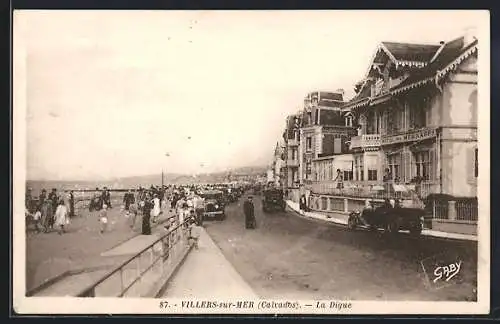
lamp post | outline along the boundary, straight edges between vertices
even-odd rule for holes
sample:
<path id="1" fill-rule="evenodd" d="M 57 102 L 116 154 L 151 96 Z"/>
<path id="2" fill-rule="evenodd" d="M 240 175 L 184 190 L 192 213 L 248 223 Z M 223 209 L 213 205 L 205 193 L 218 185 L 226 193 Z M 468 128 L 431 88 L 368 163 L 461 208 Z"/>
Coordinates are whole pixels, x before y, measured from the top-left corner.
<path id="1" fill-rule="evenodd" d="M 162 166 L 161 181 L 162 187 L 163 189 L 164 183 L 164 170 Z M 166 157 L 170 157 L 170 152 L 169 154 L 168 152 L 163 155 Z"/>

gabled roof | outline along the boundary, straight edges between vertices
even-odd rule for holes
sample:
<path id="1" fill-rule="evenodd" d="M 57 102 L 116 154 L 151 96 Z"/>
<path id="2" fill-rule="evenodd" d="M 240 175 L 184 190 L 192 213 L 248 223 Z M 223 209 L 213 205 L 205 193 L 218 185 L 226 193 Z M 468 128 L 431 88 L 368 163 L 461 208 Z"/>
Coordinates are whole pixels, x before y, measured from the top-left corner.
<path id="1" fill-rule="evenodd" d="M 448 72 L 459 64 L 465 59 L 467 58 L 477 50 L 478 41 L 476 40 L 471 43 L 464 48 L 463 47 L 465 38 L 461 37 L 444 44 L 441 48 L 440 51 L 428 65 L 424 68 L 411 74 L 408 78 L 398 85 L 392 88 L 391 91 L 394 94 L 400 93 L 405 91 L 422 85 L 435 80 L 436 77 L 441 77 L 443 74 Z"/>
<path id="2" fill-rule="evenodd" d="M 436 52 L 440 47 L 440 45 L 436 45 L 414 44 L 410 43 L 388 42 L 382 42 L 382 48 L 386 50 L 390 55 L 391 59 L 395 60 L 394 64 L 395 63 L 410 62 L 420 62 L 425 63 L 429 62 Z"/>

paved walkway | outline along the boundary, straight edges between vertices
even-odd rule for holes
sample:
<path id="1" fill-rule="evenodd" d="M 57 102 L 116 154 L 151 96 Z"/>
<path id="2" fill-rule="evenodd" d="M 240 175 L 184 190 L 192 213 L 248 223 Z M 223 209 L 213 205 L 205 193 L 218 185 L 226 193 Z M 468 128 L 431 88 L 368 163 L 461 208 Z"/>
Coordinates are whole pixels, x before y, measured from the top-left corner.
<path id="1" fill-rule="evenodd" d="M 289 200 L 287 200 L 287 204 L 289 208 L 302 215 L 311 218 L 343 225 L 347 225 L 348 214 L 339 213 L 332 213 L 308 212 L 301 212 L 299 208 L 299 204 Z M 477 236 L 464 234 L 443 232 L 432 230 L 425 229 L 422 231 L 422 235 L 435 237 L 442 238 L 446 238 L 460 240 L 477 241 Z"/>
<path id="2" fill-rule="evenodd" d="M 127 219 L 116 210 L 110 215 L 110 219 L 120 225 L 120 227 L 111 229 L 109 233 L 101 234 L 94 234 L 99 231 L 96 229 L 92 232 L 96 239 L 87 233 L 82 233 L 70 234 L 59 236 L 57 235 L 53 238 L 66 239 L 72 239 L 78 242 L 78 246 L 83 250 L 90 245 L 90 255 L 73 255 L 74 258 L 80 258 L 78 262 L 68 263 L 65 268 L 56 263 L 52 264 L 54 269 L 52 276 L 59 275 L 68 270 L 81 269 L 87 267 L 103 266 L 107 265 L 107 270 L 90 271 L 79 274 L 66 277 L 36 293 L 37 296 L 72 296 L 79 292 L 134 254 L 136 254 L 158 239 L 165 231 L 162 223 L 173 214 L 167 208 L 160 217 L 158 223 L 152 225 L 152 235 L 142 235 L 137 231 L 140 231 L 140 225 L 136 225 L 139 229 L 133 232 L 129 227 L 131 220 Z M 100 241 L 101 250 L 97 247 Z M 44 278 L 48 279 L 48 275 L 46 273 Z M 139 216 L 136 224 L 140 223 Z M 115 242 L 120 239 L 123 242 Z M 92 239 L 91 243 L 88 239 Z"/>
<path id="3" fill-rule="evenodd" d="M 174 298 L 211 298 L 209 299 L 247 298 L 252 299 L 257 297 L 249 285 L 243 279 L 230 263 L 224 256 L 221 251 L 208 234 L 204 228 L 198 228 L 200 233 L 198 245 L 198 249 L 193 249 L 169 283 L 163 297 Z"/>

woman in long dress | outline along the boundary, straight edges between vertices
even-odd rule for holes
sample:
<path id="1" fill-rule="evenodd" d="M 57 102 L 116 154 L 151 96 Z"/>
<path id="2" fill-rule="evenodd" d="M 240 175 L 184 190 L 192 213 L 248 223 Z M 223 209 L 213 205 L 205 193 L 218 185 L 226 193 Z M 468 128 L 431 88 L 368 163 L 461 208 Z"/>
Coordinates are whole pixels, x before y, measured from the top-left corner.
<path id="1" fill-rule="evenodd" d="M 41 205 L 41 212 L 42 216 L 41 223 L 45 233 L 49 232 L 50 225 L 52 222 L 51 220 L 53 216 L 53 212 L 52 205 L 50 200 L 44 200 L 42 204 Z"/>
<path id="2" fill-rule="evenodd" d="M 55 221 L 54 225 L 58 228 L 58 233 L 61 234 L 65 232 L 65 226 L 69 223 L 68 214 L 68 210 L 66 205 L 63 199 L 61 199 L 58 206 L 57 207 L 55 215 Z"/>
<path id="3" fill-rule="evenodd" d="M 151 201 L 151 197 L 149 193 L 147 193 L 144 201 L 144 205 L 142 208 L 143 212 L 142 219 L 142 234 L 145 235 L 151 235 L 151 225 L 150 223 L 151 211 L 153 208 L 153 204 Z"/>
<path id="4" fill-rule="evenodd" d="M 154 197 L 152 202 L 153 204 L 152 214 L 153 218 L 153 223 L 156 223 L 160 214 L 161 210 L 160 203 L 160 199 L 158 198 L 158 194 L 154 194 Z"/>

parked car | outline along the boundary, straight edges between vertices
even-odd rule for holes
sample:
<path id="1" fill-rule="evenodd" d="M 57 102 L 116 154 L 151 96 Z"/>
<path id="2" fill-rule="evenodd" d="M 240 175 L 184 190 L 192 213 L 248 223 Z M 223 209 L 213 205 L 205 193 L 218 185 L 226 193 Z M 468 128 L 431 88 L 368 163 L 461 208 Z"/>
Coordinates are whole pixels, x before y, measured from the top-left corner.
<path id="1" fill-rule="evenodd" d="M 276 188 L 271 188 L 263 191 L 263 195 L 262 206 L 264 212 L 274 211 L 278 210 L 281 211 L 285 211 L 286 205 L 284 198 L 284 195 L 283 190 Z"/>
<path id="2" fill-rule="evenodd" d="M 350 213 L 348 220 L 348 230 L 354 230 L 357 228 L 364 228 L 374 230 L 382 229 L 384 232 L 392 234 L 399 232 L 401 230 L 408 230 L 413 235 L 419 236 L 422 233 L 425 212 L 424 208 L 400 207 L 398 203 L 394 207 L 387 203 L 378 207 L 366 208 L 361 211 L 354 211 Z"/>
<path id="3" fill-rule="evenodd" d="M 205 191 L 201 193 L 201 197 L 204 198 L 204 219 L 211 219 L 224 220 L 226 216 L 225 213 L 225 208 L 223 192 L 218 190 L 208 190 L 210 191 Z"/>

